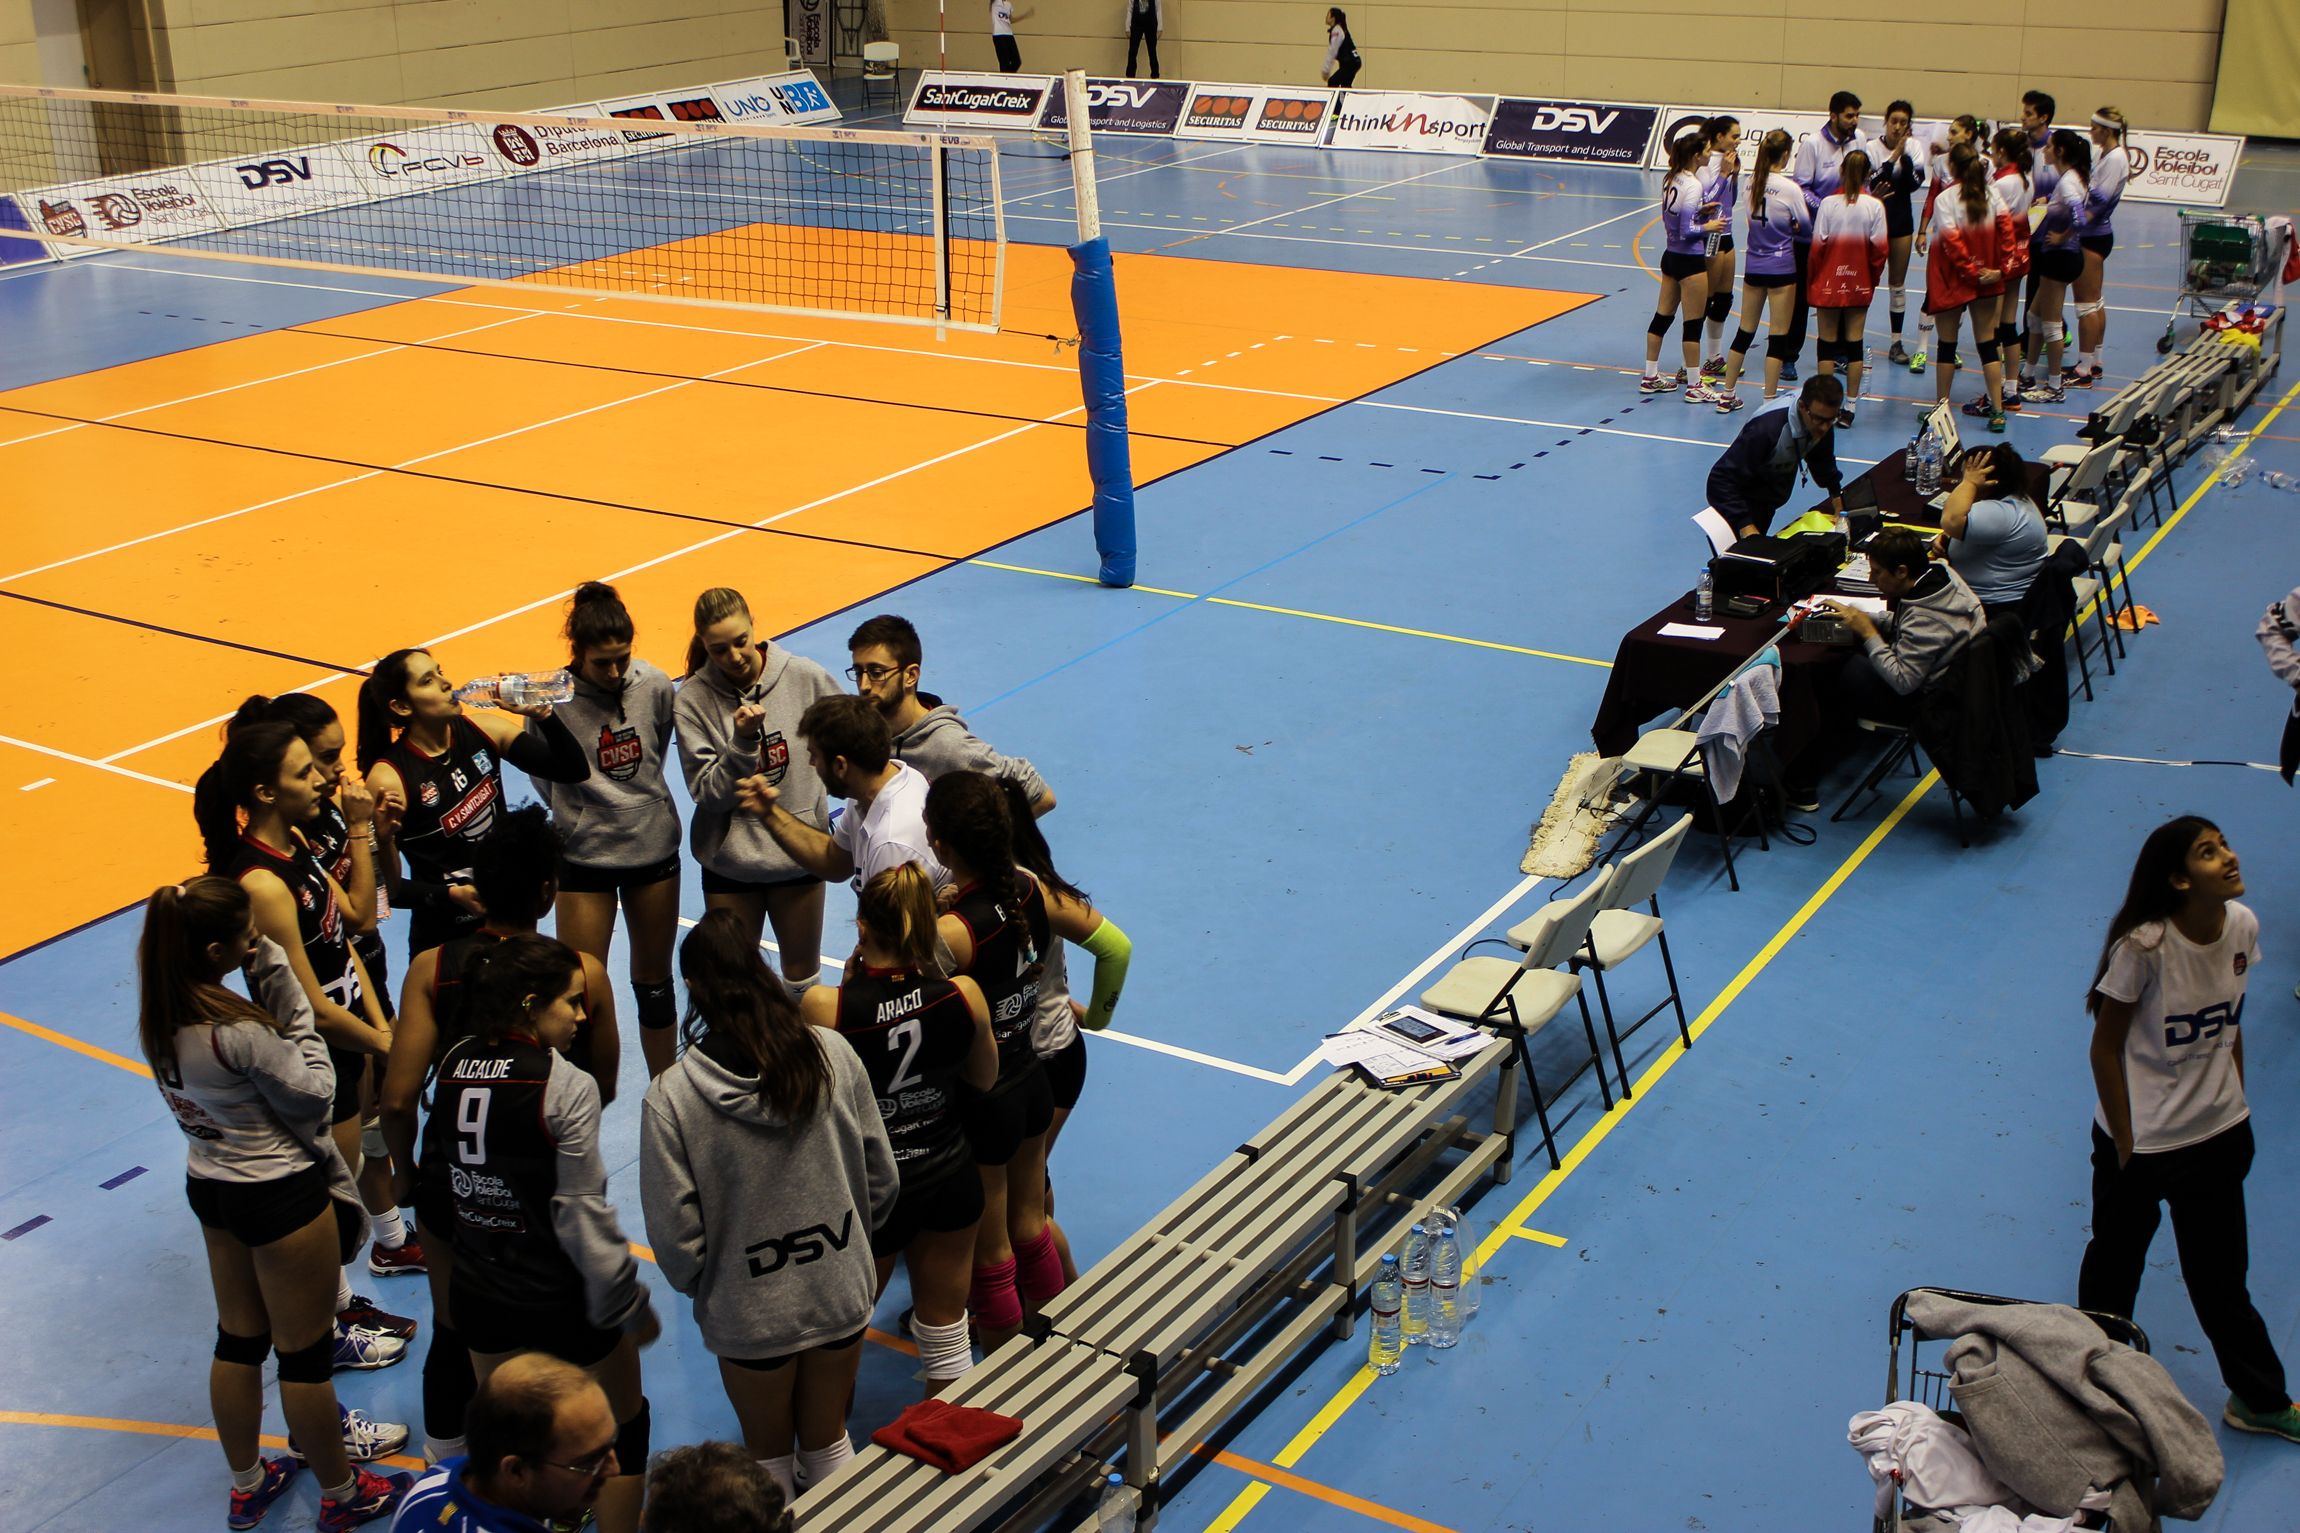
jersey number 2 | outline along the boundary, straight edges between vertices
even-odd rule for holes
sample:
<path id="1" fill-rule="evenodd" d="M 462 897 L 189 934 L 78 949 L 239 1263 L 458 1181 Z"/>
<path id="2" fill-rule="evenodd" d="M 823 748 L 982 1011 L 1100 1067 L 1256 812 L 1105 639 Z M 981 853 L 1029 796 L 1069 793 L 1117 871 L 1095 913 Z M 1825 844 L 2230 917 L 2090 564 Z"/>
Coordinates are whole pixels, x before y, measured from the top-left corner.
<path id="1" fill-rule="evenodd" d="M 456 1147 L 458 1158 L 466 1165 L 482 1165 L 486 1158 L 484 1138 L 491 1097 L 485 1089 L 467 1089 L 459 1095 L 455 1121 L 459 1139 Z"/>
<path id="2" fill-rule="evenodd" d="M 888 1033 L 889 1048 L 901 1047 L 902 1055 L 888 1087 L 889 1095 L 899 1095 L 902 1091 L 920 1086 L 923 1082 L 921 1077 L 913 1072 L 912 1066 L 922 1041 L 922 1025 L 914 1018 L 900 1023 Z"/>

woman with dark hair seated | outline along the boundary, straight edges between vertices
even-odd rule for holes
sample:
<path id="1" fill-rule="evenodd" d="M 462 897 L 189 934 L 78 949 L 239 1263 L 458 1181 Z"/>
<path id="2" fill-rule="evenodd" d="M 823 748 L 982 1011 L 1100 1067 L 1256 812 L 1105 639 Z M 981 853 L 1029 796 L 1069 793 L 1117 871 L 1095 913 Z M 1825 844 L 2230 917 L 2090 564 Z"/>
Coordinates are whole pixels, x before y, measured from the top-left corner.
<path id="1" fill-rule="evenodd" d="M 2016 611 L 2050 551 L 2044 518 L 2030 495 L 2027 464 L 2010 443 L 1977 447 L 1965 455 L 1960 481 L 1951 489 L 1942 507 L 1942 532 L 1932 551 L 1961 577 L 1979 599 L 1987 616 Z"/>

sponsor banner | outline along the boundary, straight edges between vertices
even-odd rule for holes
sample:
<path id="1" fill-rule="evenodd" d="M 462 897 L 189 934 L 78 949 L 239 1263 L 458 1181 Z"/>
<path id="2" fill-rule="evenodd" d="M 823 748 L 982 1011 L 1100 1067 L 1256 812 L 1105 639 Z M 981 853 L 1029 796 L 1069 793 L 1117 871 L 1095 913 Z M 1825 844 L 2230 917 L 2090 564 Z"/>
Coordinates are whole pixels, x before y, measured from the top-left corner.
<path id="1" fill-rule="evenodd" d="M 0 268 L 46 261 L 52 259 L 49 247 L 34 232 L 33 223 L 13 197 L 0 196 Z"/>
<path id="2" fill-rule="evenodd" d="M 1175 133 L 1192 88 L 1184 82 L 1125 79 L 1088 79 L 1089 122 L 1094 131 L 1141 135 L 1167 136 Z M 1049 130 L 1067 129 L 1066 81 L 1055 79 L 1040 125 Z"/>
<path id="3" fill-rule="evenodd" d="M 41 232 L 61 238 L 86 238 L 135 244 L 221 230 L 225 225 L 185 169 L 164 169 L 147 173 L 78 183 L 20 194 L 22 209 Z M 54 250 L 61 257 L 89 254 L 89 247 L 58 244 Z"/>
<path id="4" fill-rule="evenodd" d="M 1475 156 L 1482 149 L 1495 106 L 1495 97 L 1355 90 L 1346 90 L 1329 117 L 1324 142 L 1328 148 L 1426 152 Z"/>
<path id="5" fill-rule="evenodd" d="M 235 227 L 325 210 L 364 200 L 368 195 L 353 167 L 331 143 L 241 161 L 217 160 L 190 167 L 187 173 L 224 223 Z"/>
<path id="6" fill-rule="evenodd" d="M 595 125 L 544 125 L 532 123 L 501 123 L 486 126 L 487 147 L 504 173 L 515 174 L 619 158 L 634 151 L 620 131 Z M 600 116 L 598 106 L 588 104 L 558 109 L 571 116 Z"/>
<path id="7" fill-rule="evenodd" d="M 1638 166 L 1643 163 L 1660 109 L 1649 105 L 1505 98 L 1498 102 L 1482 148 L 1489 155 L 1552 161 Z"/>
<path id="8" fill-rule="evenodd" d="M 2133 130 L 2127 130 L 2125 144 L 2132 169 L 2122 197 L 2130 200 L 2224 207 L 2246 139 L 2242 136 Z"/>
<path id="9" fill-rule="evenodd" d="M 1670 105 L 1663 107 L 1645 164 L 1647 169 L 1666 170 L 1669 145 L 1682 134 L 1697 130 L 1710 116 L 1729 115 L 1739 119 L 1742 134 L 1740 155 L 1744 169 L 1752 164 L 1758 140 L 1777 127 L 1787 132 L 1794 141 L 1816 133 L 1829 121 L 1827 112 L 1800 112 L 1727 106 Z M 1926 128 L 1919 124 L 1911 131 L 1921 138 Z M 1873 127 L 1864 119 L 1864 132 Z M 1881 122 L 1873 126 L 1881 131 Z"/>
<path id="10" fill-rule="evenodd" d="M 1257 91 L 1242 134 L 1248 141 L 1293 143 L 1315 145 L 1320 141 L 1333 109 L 1334 91 L 1284 88 L 1264 88 Z"/>
<path id="11" fill-rule="evenodd" d="M 1052 76 L 921 71 L 905 116 L 905 125 L 942 128 L 1006 127 L 1027 129 L 1038 126 L 1055 83 Z"/>
<path id="12" fill-rule="evenodd" d="M 833 62 L 830 7 L 827 0 L 789 0 L 788 17 L 801 60 L 811 67 L 830 68 Z"/>
<path id="13" fill-rule="evenodd" d="M 811 71 L 798 71 L 715 85 L 711 89 L 724 117 L 731 122 L 762 122 L 803 124 L 839 120 L 843 115 Z"/>
<path id="14" fill-rule="evenodd" d="M 1177 136 L 1188 138 L 1242 139 L 1253 110 L 1257 88 L 1250 85 L 1216 84 L 1193 84 L 1176 128 Z"/>
<path id="15" fill-rule="evenodd" d="M 457 123 L 347 141 L 338 148 L 357 176 L 367 198 L 383 198 L 501 178 L 512 168 L 494 147 L 487 130 L 474 123 Z"/>
<path id="16" fill-rule="evenodd" d="M 649 121 L 712 122 L 725 120 L 723 113 L 712 91 L 706 87 L 603 101 L 599 105 L 600 114 L 641 124 Z M 637 126 L 623 130 L 626 144 L 643 147 L 648 151 L 694 145 L 693 135 L 674 135 Z"/>

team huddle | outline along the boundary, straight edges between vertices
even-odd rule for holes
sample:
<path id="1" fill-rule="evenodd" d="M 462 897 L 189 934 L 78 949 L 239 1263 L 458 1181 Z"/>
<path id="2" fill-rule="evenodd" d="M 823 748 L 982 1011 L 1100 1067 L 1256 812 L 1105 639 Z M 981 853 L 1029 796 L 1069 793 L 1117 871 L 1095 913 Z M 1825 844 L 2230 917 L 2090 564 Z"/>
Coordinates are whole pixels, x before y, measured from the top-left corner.
<path id="1" fill-rule="evenodd" d="M 1963 407 L 1998 433 L 2030 392 L 2059 403 L 2069 387 L 2090 388 L 2103 372 L 2105 264 L 2114 247 L 2113 217 L 2130 174 L 2123 113 L 2105 106 L 2091 117 L 2088 135 L 2054 126 L 2054 98 L 2034 89 L 2023 95 L 2019 123 L 1996 128 L 1968 114 L 1943 122 L 1918 139 L 1909 101 L 1890 102 L 1874 138 L 1862 130 L 1860 98 L 1840 90 L 1818 132 L 1795 139 L 1775 128 L 1745 154 L 1739 120 L 1717 116 L 1672 140 L 1660 203 L 1664 240 L 1658 304 L 1646 337 L 1643 392 L 1678 392 L 1727 414 L 1747 406 L 1737 389 L 1749 350 L 1764 327 L 1763 396 L 1771 402 L 1785 379 L 1794 382 L 1813 314 L 1818 368 L 1845 377 L 1846 400 L 1839 424 L 1851 425 L 1864 380 L 1866 316 L 1880 286 L 1889 294 L 1892 364 L 1937 372 L 1936 399 L 1947 401 L 1959 366 L 1958 327 L 1967 320 L 1986 391 Z M 1907 274 L 1913 255 L 1924 258 L 1925 289 L 1914 353 L 1904 346 Z M 1737 210 L 1747 239 L 1741 318 L 1729 346 L 1721 344 L 1732 310 Z M 1662 375 L 1658 365 L 1663 341 L 1678 315 L 1684 368 Z M 2078 357 L 2065 367 L 2064 317 L 2073 292 Z"/>
<path id="2" fill-rule="evenodd" d="M 456 689 L 426 650 L 390 653 L 362 681 L 353 731 L 311 694 L 247 699 L 194 795 L 208 872 L 152 895 L 141 942 L 140 1042 L 188 1143 L 187 1194 L 204 1236 L 219 1309 L 210 1401 L 233 1482 L 228 1525 L 253 1528 L 308 1462 L 320 1484 L 323 1531 L 421 1512 L 424 1527 L 641 1526 L 651 1430 L 638 1353 L 661 1332 L 599 1149 L 601 1115 L 623 1074 L 617 995 L 605 964 L 619 923 L 648 1085 L 640 1116 L 640 1203 L 650 1259 L 692 1306 L 751 1458 L 791 1498 L 853 1456 L 847 1424 L 867 1324 L 899 1260 L 912 1304 L 898 1323 L 931 1398 L 1075 1278 L 1046 1164 L 1086 1081 L 1086 1031 L 1108 1025 L 1132 955 L 1127 937 L 1057 871 L 1037 820 L 1056 800 L 1029 761 L 998 754 L 919 684 L 920 639 L 902 617 L 872 617 L 851 636 L 850 694 L 822 666 L 758 637 L 739 592 L 703 592 L 681 681 L 632 654 L 636 625 L 612 586 L 579 588 L 567 614 L 571 686 L 538 698 L 513 680 Z M 498 1395 L 535 1394 L 539 1355 L 587 1375 L 614 1421 L 612 1448 L 519 1482 L 516 1512 L 482 1444 L 500 1442 Z M 352 1291 L 345 1268 L 368 1243 L 371 1275 L 424 1274 L 432 1301 L 422 1374 L 425 1480 L 360 1468 L 407 1446 L 409 1430 L 340 1406 L 331 1374 L 398 1363 L 420 1328 Z M 673 766 L 686 786 L 706 912 L 678 939 L 682 855 Z M 826 883 L 850 882 L 857 909 L 851 957 L 820 975 Z M 261 1456 L 262 1365 L 274 1352 L 292 1456 Z M 406 912 L 407 968 L 393 1005 L 380 920 Z M 533 779 L 546 803 L 510 808 L 503 763 Z M 1073 999 L 1064 944 L 1093 958 L 1091 986 Z"/>

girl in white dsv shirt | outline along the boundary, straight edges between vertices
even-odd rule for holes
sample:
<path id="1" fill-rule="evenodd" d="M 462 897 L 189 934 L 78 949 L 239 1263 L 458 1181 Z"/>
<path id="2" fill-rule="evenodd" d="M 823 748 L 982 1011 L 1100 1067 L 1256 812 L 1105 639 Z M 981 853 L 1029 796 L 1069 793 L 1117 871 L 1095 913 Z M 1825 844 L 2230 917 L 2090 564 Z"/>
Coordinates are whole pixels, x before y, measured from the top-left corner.
<path id="1" fill-rule="evenodd" d="M 2222 1419 L 2236 1429 L 2300 1440 L 2300 1420 L 2269 1332 L 2247 1294 L 2248 1236 L 2243 1184 L 2255 1153 L 2243 1083 L 2242 1015 L 2248 970 L 2259 961 L 2257 918 L 2236 899 L 2245 892 L 2239 864 L 2216 825 L 2185 815 L 2152 831 L 2141 849 L 2124 902 L 2114 917 L 2086 1004 L 2096 1023 L 2090 1057 L 2099 1099 L 2092 1139 L 2094 1232 L 2081 1264 L 2078 1305 L 2089 1310 L 2131 1317 L 2161 1204 L 2170 1206 L 2183 1279 L 2231 1394 Z"/>

